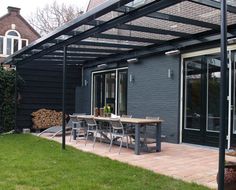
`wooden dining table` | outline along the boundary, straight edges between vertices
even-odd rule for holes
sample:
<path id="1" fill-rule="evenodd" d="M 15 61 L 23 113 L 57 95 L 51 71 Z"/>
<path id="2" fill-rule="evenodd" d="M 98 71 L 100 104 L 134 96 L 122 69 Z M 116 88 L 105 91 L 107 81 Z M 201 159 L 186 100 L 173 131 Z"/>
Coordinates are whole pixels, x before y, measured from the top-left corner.
<path id="1" fill-rule="evenodd" d="M 135 142 L 134 151 L 136 155 L 139 155 L 140 153 L 141 148 L 140 137 L 140 131 L 141 127 L 150 126 L 156 127 L 155 128 L 155 134 L 156 146 L 155 148 L 156 152 L 160 152 L 161 150 L 161 125 L 163 121 L 164 120 L 156 119 L 137 118 L 131 118 L 119 117 L 120 121 L 124 124 L 130 124 L 135 126 Z M 93 117 L 96 121 L 103 122 L 109 122 L 113 119 L 117 119 L 116 118 L 106 117 L 102 117 L 98 116 L 98 117 L 93 116 Z M 80 119 L 85 119 L 86 117 L 86 115 L 78 115 L 77 118 Z M 131 125 L 126 125 L 129 126 Z"/>

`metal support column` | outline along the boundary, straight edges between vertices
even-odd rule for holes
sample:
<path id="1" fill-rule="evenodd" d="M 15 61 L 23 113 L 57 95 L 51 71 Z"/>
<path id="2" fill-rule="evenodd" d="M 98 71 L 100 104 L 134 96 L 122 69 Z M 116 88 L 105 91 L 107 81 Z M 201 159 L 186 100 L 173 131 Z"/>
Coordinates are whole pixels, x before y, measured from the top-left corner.
<path id="1" fill-rule="evenodd" d="M 16 61 L 14 61 L 15 67 L 15 93 L 14 97 L 15 101 L 14 108 L 15 113 L 14 118 L 15 119 L 14 126 L 14 131 L 15 133 L 18 132 L 17 123 L 17 107 L 18 99 L 17 101 L 18 97 L 17 85 L 18 71 L 18 65 Z"/>
<path id="2" fill-rule="evenodd" d="M 226 0 L 222 0 L 221 3 L 221 80 L 220 107 L 220 138 L 219 157 L 218 186 L 218 190 L 224 190 L 224 173 L 225 155 L 226 135 L 225 128 L 227 125 L 227 74 L 227 4 Z"/>
<path id="3" fill-rule="evenodd" d="M 63 54 L 64 52 L 63 57 L 63 80 L 62 97 L 62 149 L 65 149 L 65 134 L 66 120 L 65 116 L 66 108 L 65 110 L 66 104 L 65 92 L 66 90 L 66 66 L 67 50 L 67 46 L 64 46 L 63 49 Z"/>

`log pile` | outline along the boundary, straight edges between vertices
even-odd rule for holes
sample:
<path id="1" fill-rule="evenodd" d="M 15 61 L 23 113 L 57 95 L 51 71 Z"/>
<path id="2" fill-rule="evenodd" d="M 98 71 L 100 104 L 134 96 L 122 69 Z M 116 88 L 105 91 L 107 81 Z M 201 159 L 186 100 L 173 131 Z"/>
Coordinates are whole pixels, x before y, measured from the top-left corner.
<path id="1" fill-rule="evenodd" d="M 39 109 L 31 114 L 32 118 L 33 126 L 34 129 L 45 129 L 54 126 L 62 126 L 62 112 L 58 112 L 55 110 L 43 109 Z M 66 118 L 68 117 L 66 114 Z"/>

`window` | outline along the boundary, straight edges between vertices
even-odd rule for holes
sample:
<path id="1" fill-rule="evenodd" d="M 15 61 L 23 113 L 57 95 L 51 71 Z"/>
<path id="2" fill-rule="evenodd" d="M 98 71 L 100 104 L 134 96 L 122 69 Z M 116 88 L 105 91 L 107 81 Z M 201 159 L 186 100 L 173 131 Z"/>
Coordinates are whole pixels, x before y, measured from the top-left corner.
<path id="1" fill-rule="evenodd" d="M 0 54 L 3 54 L 3 39 L 5 38 L 1 37 L 0 38 Z"/>
<path id="2" fill-rule="evenodd" d="M 21 39 L 21 37 L 19 33 L 15 30 L 10 30 L 5 33 L 5 36 L 0 36 L 0 54 L 6 56 L 10 55 L 24 47 L 28 45 L 28 40 L 26 39 Z"/>

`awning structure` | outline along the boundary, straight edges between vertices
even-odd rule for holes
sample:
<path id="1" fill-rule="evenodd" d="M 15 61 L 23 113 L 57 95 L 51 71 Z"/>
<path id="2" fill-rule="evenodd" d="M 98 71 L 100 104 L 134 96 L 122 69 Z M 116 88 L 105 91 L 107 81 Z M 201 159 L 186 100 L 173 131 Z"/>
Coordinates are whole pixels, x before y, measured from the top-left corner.
<path id="1" fill-rule="evenodd" d="M 200 45 L 215 41 L 221 42 L 221 108 L 221 117 L 219 169 L 219 185 L 218 189 L 224 189 L 224 180 L 225 136 L 227 98 L 226 94 L 227 44 L 227 38 L 234 38 L 236 35 L 236 0 L 230 0 L 219 0 L 134 0 L 108 0 L 103 4 L 91 10 L 31 44 L 10 56 L 3 62 L 6 64 L 15 64 L 18 66 L 36 60 L 59 61 L 63 61 L 63 95 L 62 99 L 63 125 L 62 148 L 65 149 L 65 110 L 66 100 L 65 96 L 66 84 L 66 66 L 68 63 L 73 64 L 80 64 L 86 67 L 100 64 L 111 63 L 118 61 L 124 61 L 131 58 L 146 56 L 175 49 L 182 50 L 190 46 Z M 226 25 L 226 15 L 227 17 L 227 28 Z"/>
<path id="2" fill-rule="evenodd" d="M 180 50 L 189 46 L 205 43 L 220 39 L 220 0 L 148 0 L 144 1 L 120 0 L 109 0 L 59 28 L 51 33 L 41 38 L 7 58 L 4 63 L 16 63 L 20 65 L 35 60 L 43 60 L 58 61 L 63 60 L 63 47 L 67 46 L 67 61 L 71 64 L 82 64 L 86 67 L 96 64 L 110 63 L 135 57 L 141 57 L 160 52 L 176 49 Z M 228 0 L 228 38 L 232 37 L 236 35 L 236 2 L 233 0 Z"/>

